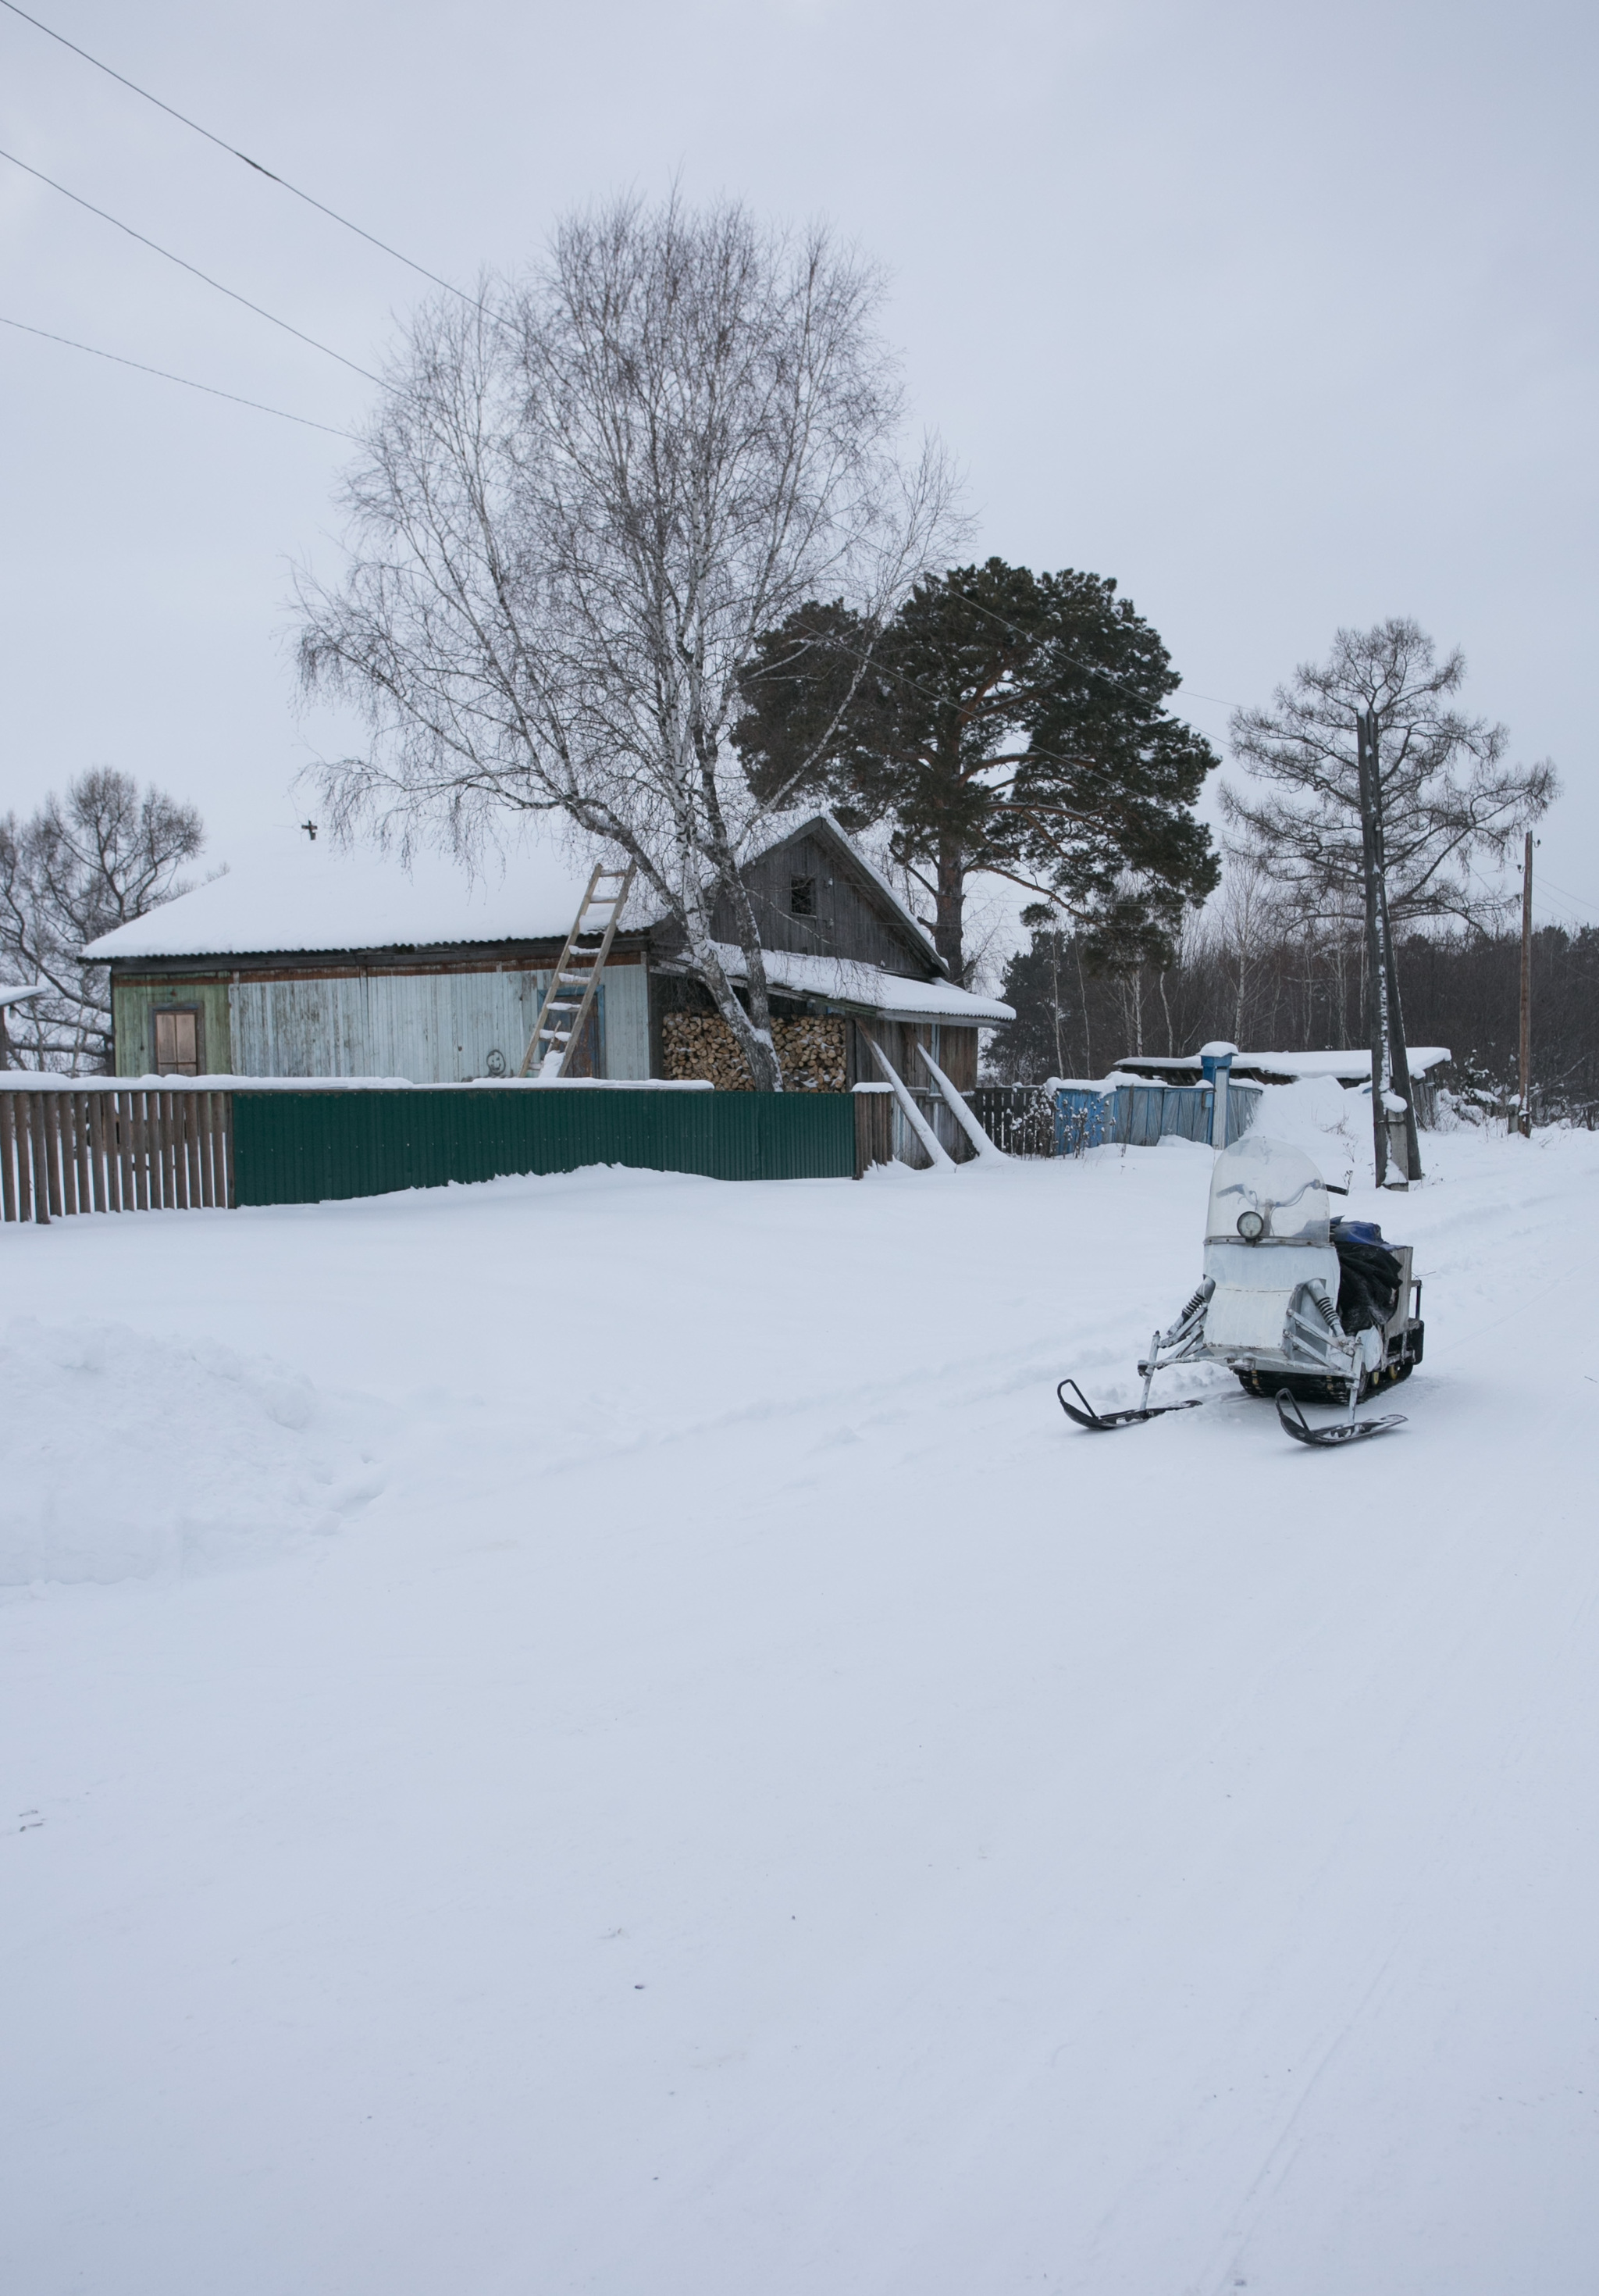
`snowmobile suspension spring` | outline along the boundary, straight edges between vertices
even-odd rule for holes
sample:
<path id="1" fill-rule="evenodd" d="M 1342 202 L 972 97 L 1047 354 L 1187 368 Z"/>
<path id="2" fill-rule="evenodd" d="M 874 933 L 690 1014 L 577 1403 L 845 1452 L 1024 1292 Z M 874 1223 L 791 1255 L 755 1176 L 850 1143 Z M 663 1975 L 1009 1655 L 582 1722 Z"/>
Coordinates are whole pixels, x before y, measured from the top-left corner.
<path id="1" fill-rule="evenodd" d="M 1334 1310 L 1326 1298 L 1320 1291 L 1313 1290 L 1311 1294 L 1322 1320 L 1329 1331 L 1336 1333 L 1339 1329 Z"/>
<path id="2" fill-rule="evenodd" d="M 1183 1309 L 1177 1320 L 1178 1324 L 1185 1323 L 1207 1303 L 1210 1292 L 1214 1287 L 1206 1282 L 1201 1282 Z"/>

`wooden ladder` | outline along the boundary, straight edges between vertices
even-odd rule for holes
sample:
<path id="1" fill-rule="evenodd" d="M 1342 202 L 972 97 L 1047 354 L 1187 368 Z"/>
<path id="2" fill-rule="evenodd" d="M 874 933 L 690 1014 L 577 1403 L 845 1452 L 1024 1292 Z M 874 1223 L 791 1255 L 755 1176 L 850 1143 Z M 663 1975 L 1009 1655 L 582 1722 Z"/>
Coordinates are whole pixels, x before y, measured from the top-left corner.
<path id="1" fill-rule="evenodd" d="M 589 1015 L 634 874 L 633 864 L 622 868 L 594 867 L 576 920 L 550 981 L 518 1073 L 560 1077 Z M 597 948 L 579 948 L 579 941 L 598 939 Z M 616 890 L 601 890 L 608 883 Z"/>

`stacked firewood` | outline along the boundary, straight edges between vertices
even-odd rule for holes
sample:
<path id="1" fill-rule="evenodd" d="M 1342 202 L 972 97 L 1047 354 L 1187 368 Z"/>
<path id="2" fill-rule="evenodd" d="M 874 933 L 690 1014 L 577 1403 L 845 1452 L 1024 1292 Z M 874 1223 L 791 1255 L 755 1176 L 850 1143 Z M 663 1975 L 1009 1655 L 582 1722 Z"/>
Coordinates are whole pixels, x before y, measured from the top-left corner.
<path id="1" fill-rule="evenodd" d="M 715 1013 L 672 1013 L 662 1017 L 664 1070 L 668 1078 L 705 1080 L 719 1090 L 750 1090 L 753 1086 L 742 1054 L 726 1023 Z M 845 1021 L 835 1015 L 774 1020 L 774 1036 L 786 1089 L 841 1092 L 846 1089 Z"/>

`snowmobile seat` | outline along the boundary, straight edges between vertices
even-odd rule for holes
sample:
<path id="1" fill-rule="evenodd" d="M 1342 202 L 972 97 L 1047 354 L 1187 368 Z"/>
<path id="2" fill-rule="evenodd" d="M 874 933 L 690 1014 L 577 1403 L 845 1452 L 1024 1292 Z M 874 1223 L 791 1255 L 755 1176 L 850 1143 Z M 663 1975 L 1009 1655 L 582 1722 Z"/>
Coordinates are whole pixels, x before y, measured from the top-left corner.
<path id="1" fill-rule="evenodd" d="M 1374 1222 L 1332 1221 L 1330 1233 L 1339 1266 L 1337 1304 L 1339 1317 L 1345 1331 L 1351 1333 L 1365 1329 L 1387 1329 L 1408 1292 L 1406 1262 L 1383 1241 L 1381 1229 Z"/>

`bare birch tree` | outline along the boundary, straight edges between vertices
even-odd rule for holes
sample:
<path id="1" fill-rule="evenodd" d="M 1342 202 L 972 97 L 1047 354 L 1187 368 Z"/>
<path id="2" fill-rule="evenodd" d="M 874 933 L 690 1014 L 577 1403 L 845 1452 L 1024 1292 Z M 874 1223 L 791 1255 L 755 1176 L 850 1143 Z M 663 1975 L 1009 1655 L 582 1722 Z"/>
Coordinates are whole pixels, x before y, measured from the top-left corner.
<path id="1" fill-rule="evenodd" d="M 373 730 L 369 754 L 328 765 L 319 777 L 333 824 L 472 851 L 528 816 L 553 816 L 579 839 L 631 860 L 743 1051 L 758 1089 L 781 1089 L 757 922 L 739 871 L 801 778 L 756 798 L 726 739 L 739 679 L 761 633 L 818 593 L 848 599 L 876 630 L 952 534 L 950 476 L 936 447 L 901 460 L 902 395 L 896 367 L 876 332 L 881 278 L 817 228 L 800 240 L 762 228 L 736 203 L 696 215 L 673 199 L 655 211 L 628 201 L 561 226 L 545 263 L 521 279 L 485 281 L 475 304 L 435 302 L 416 317 L 347 486 L 350 563 L 336 590 L 301 578 L 299 659 L 304 684 L 357 701 Z M 734 914 L 742 964 L 725 962 L 711 929 L 718 900 Z"/>
<path id="2" fill-rule="evenodd" d="M 0 818 L 0 972 L 23 983 L 44 982 L 46 993 L 10 1013 L 9 1041 L 20 1066 L 77 1074 L 106 1070 L 111 1054 L 111 1013 L 107 966 L 83 962 L 85 944 L 190 889 L 181 872 L 202 850 L 204 833 L 199 812 L 152 786 L 141 792 L 133 776 L 101 767 L 75 778 L 62 799 L 52 794 L 29 819 Z"/>

